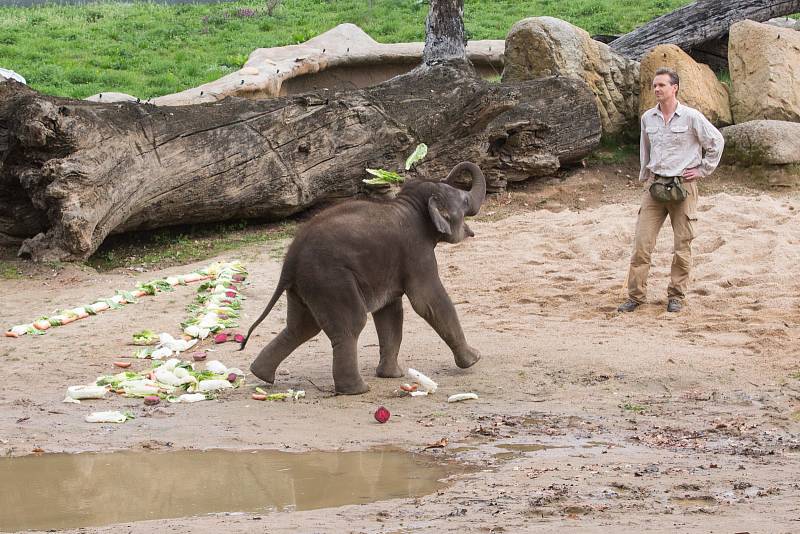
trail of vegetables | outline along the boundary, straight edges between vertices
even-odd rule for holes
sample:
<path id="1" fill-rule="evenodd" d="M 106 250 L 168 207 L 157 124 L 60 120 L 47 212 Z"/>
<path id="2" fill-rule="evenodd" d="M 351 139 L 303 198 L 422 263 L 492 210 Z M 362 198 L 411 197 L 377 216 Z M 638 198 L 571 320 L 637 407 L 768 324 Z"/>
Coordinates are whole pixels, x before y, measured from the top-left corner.
<path id="1" fill-rule="evenodd" d="M 238 325 L 242 296 L 240 290 L 247 277 L 247 271 L 240 262 L 213 263 L 206 268 L 189 275 L 150 282 L 139 288 L 143 291 L 152 290 L 152 294 L 190 280 L 208 279 L 198 288 L 196 300 L 188 307 L 191 318 L 180 324 L 184 335 L 177 339 L 167 333 L 155 334 L 147 329 L 133 334 L 133 343 L 137 345 L 149 345 L 136 351 L 134 357 L 153 359 L 152 367 L 141 372 L 123 371 L 117 374 L 98 376 L 93 384 L 69 386 L 64 402 L 77 403 L 89 399 L 103 399 L 110 392 L 129 397 L 143 398 L 145 405 L 157 405 L 163 400 L 173 403 L 190 403 L 215 398 L 220 390 L 240 387 L 245 381 L 245 373 L 237 368 L 229 368 L 217 360 L 206 362 L 204 370 L 197 370 L 193 362 L 180 360 L 179 355 L 210 335 Z M 116 411 L 104 411 L 88 414 L 84 421 L 102 423 L 122 423 L 133 418 L 133 414 Z M 205 352 L 194 353 L 192 358 L 200 361 L 205 359 Z M 114 362 L 119 367 L 127 368 L 131 365 L 127 362 Z M 225 342 L 229 335 L 219 333 L 216 337 L 225 336 Z M 126 302 L 129 297 L 122 295 Z"/>
<path id="2" fill-rule="evenodd" d="M 30 323 L 14 326 L 5 332 L 5 336 L 15 338 L 28 334 L 41 335 L 52 327 L 65 325 L 78 320 L 86 318 L 107 310 L 118 309 L 124 305 L 138 302 L 139 298 L 173 290 L 175 286 L 204 280 L 215 279 L 206 283 L 213 283 L 215 291 L 222 285 L 222 293 L 231 292 L 230 287 L 236 277 L 243 281 L 247 273 L 239 262 L 224 263 L 216 262 L 207 267 L 182 276 L 173 276 L 138 284 L 133 291 L 117 291 L 115 296 L 98 300 L 92 304 L 59 311 L 51 317 L 43 316 Z M 187 334 L 202 339 L 208 335 L 207 330 L 220 322 L 211 323 L 210 319 L 196 321 L 197 327 Z M 226 323 L 222 322 L 220 328 L 224 328 Z M 200 288 L 204 290 L 209 286 L 204 285 Z M 220 303 L 224 299 L 218 299 Z"/>

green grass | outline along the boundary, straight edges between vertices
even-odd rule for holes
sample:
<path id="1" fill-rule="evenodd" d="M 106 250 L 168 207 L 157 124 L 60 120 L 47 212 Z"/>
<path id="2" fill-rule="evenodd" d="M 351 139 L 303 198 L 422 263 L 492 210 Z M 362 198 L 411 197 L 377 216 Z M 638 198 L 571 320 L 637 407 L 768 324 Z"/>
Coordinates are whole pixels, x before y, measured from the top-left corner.
<path id="1" fill-rule="evenodd" d="M 294 236 L 297 224 L 292 221 L 270 224 L 243 221 L 235 223 L 225 223 L 164 228 L 148 232 L 141 232 L 109 237 L 86 263 L 90 266 L 102 271 L 123 267 L 138 267 L 149 269 L 185 264 L 213 257 L 227 251 L 234 250 L 245 246 L 272 243 L 276 244 L 270 251 L 270 256 L 279 257 L 284 253 L 282 242 Z"/>
<path id="2" fill-rule="evenodd" d="M 627 161 L 639 155 L 639 145 L 638 132 L 633 132 L 633 136 L 629 133 L 625 134 L 611 135 L 606 135 L 601 138 L 600 146 L 592 152 L 588 159 L 588 161 L 605 164 L 619 164 Z"/>
<path id="3" fill-rule="evenodd" d="M 18 269 L 17 267 L 5 261 L 0 261 L 0 278 L 5 279 L 18 279 L 22 277 L 22 273 Z"/>
<path id="4" fill-rule="evenodd" d="M 640 414 L 646 412 L 646 407 L 642 405 L 635 403 L 627 402 L 619 406 L 624 410 Z"/>
<path id="5" fill-rule="evenodd" d="M 380 43 L 423 41 L 428 4 L 418 0 L 285 0 L 269 16 L 265 1 L 246 1 L 201 5 L 185 4 L 168 6 L 156 3 L 98 3 L 76 6 L 54 4 L 29 8 L 0 7 L 0 66 L 14 70 L 24 76 L 31 87 L 43 93 L 81 99 L 99 92 L 118 91 L 145 98 L 177 92 L 211 81 L 240 68 L 253 49 L 300 43 L 345 22 L 355 23 Z M 683 0 L 465 0 L 465 26 L 470 39 L 503 39 L 516 21 L 533 16 L 552 16 L 566 20 L 592 33 L 624 33 L 658 16 L 690 2 Z"/>

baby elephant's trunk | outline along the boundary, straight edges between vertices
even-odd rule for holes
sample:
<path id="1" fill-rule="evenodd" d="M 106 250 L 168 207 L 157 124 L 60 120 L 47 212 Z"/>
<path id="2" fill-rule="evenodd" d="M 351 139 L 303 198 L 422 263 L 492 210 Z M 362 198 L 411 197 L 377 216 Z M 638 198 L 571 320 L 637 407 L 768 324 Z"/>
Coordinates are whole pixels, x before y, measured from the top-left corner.
<path id="1" fill-rule="evenodd" d="M 477 214 L 485 198 L 486 192 L 486 181 L 482 172 L 478 166 L 470 162 L 461 162 L 452 169 L 445 179 L 445 183 L 451 183 L 452 180 L 457 177 L 465 170 L 469 172 L 472 176 L 472 185 L 470 191 L 470 203 L 469 210 L 464 214 L 467 216 L 472 216 Z"/>

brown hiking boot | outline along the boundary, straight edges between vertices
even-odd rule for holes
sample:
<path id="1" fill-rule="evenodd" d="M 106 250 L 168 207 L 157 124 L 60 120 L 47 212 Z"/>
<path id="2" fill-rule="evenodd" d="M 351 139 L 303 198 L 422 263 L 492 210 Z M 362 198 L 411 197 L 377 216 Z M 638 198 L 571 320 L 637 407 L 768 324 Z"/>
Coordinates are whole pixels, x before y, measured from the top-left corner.
<path id="1" fill-rule="evenodd" d="M 641 304 L 633 299 L 628 299 L 622 304 L 617 308 L 617 311 L 622 312 L 632 312 Z"/>
<path id="2" fill-rule="evenodd" d="M 683 306 L 680 300 L 676 298 L 668 298 L 667 311 L 670 312 L 680 312 Z"/>

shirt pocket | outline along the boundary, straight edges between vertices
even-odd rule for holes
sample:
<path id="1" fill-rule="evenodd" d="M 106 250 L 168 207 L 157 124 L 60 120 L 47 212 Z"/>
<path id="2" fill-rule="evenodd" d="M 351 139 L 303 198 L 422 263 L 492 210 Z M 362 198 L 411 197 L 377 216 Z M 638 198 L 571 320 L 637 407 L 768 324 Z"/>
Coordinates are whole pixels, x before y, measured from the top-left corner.
<path id="1" fill-rule="evenodd" d="M 656 126 L 648 126 L 645 130 L 651 145 L 656 144 L 660 139 L 660 129 Z"/>
<path id="2" fill-rule="evenodd" d="M 669 134 L 671 141 L 677 145 L 682 147 L 688 139 L 689 135 L 689 127 L 683 124 L 679 124 L 670 126 L 669 130 Z"/>

